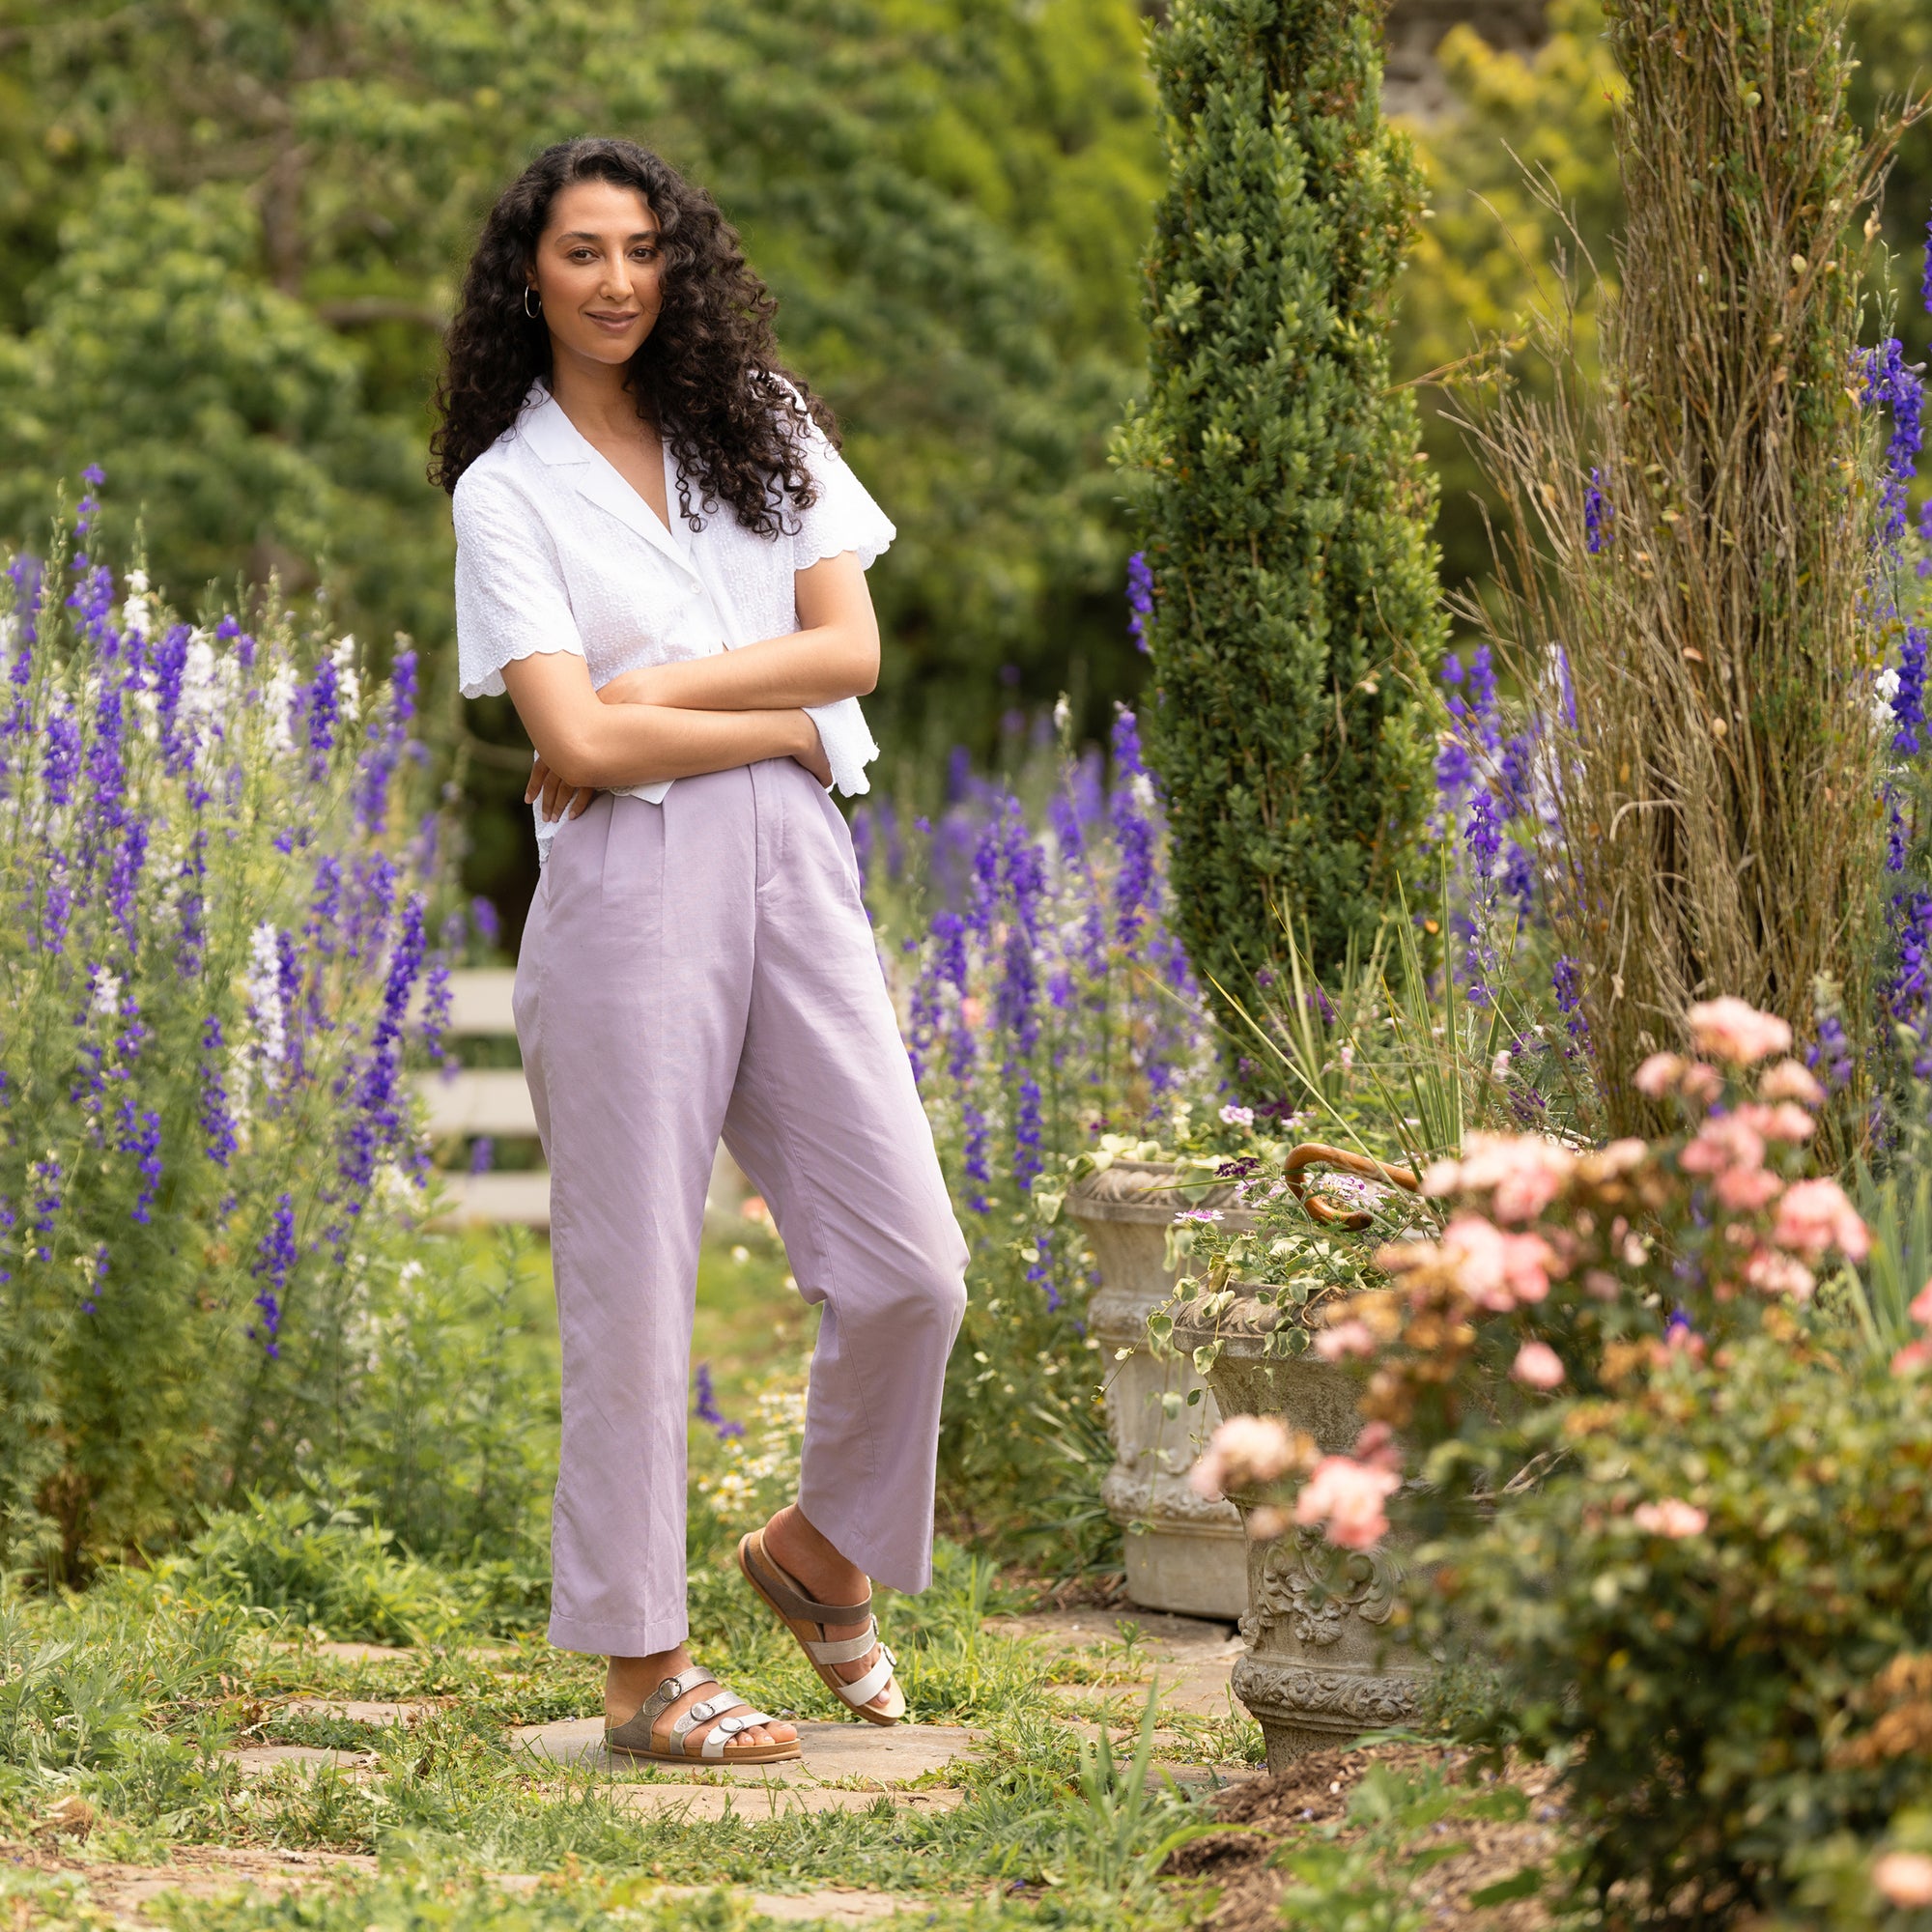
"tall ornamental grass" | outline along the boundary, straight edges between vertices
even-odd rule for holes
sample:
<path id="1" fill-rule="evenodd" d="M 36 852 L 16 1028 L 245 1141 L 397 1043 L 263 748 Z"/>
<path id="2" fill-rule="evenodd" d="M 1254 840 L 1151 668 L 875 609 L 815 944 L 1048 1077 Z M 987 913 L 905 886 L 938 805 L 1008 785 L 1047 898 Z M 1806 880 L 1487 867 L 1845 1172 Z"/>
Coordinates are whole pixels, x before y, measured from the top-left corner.
<path id="1" fill-rule="evenodd" d="M 1838 989 L 1855 1086 L 1874 1033 L 1885 854 L 1884 726 L 1873 696 L 1889 628 L 1872 601 L 1873 518 L 1904 507 L 1873 500 L 1876 442 L 1861 392 L 1886 376 L 1855 362 L 1864 245 L 1859 227 L 1875 170 L 1847 115 L 1841 9 L 1812 0 L 1718 0 L 1688 10 L 1664 0 L 1619 0 L 1607 10 L 1611 48 L 1629 83 L 1614 125 L 1628 214 L 1615 295 L 1604 304 L 1602 388 L 1580 383 L 1561 317 L 1543 340 L 1561 379 L 1547 404 L 1511 392 L 1481 419 L 1480 439 L 1504 497 L 1505 594 L 1491 611 L 1520 687 L 1545 694 L 1550 917 L 1615 1131 L 1649 1129 L 1659 1119 L 1632 1078 L 1647 1054 L 1682 1043 L 1684 1011 L 1719 990 L 1803 1017 L 1822 979 Z"/>
<path id="2" fill-rule="evenodd" d="M 138 567 L 120 579 L 92 546 L 97 504 L 89 497 L 44 556 L 6 560 L 0 603 L 0 1561 L 71 1577 L 110 1554 L 175 1535 L 206 1507 L 326 1460 L 344 1435 L 378 1341 L 368 1315 L 372 1283 L 399 1273 L 398 1231 L 417 1204 L 426 1157 L 413 1130 L 405 1054 L 437 1047 L 443 975 L 430 960 L 426 912 L 436 830 L 404 808 L 413 774 L 414 655 L 400 648 L 387 682 L 365 676 L 351 638 L 330 642 L 278 611 L 249 631 L 234 618 L 191 625 L 158 604 Z"/>
<path id="3" fill-rule="evenodd" d="M 1058 1216 L 1067 1159 L 1117 1127 L 1166 1133 L 1216 1082 L 1209 1032 L 1185 956 L 1173 932 L 1165 829 L 1131 712 L 1120 712 L 1113 730 L 1111 771 L 1064 741 L 1050 777 L 1037 769 L 1011 783 L 972 779 L 959 761 L 943 807 L 911 819 L 886 803 L 862 809 L 854 828 L 937 1149 L 972 1255 L 966 1321 L 950 1362 L 941 1448 L 943 1495 L 957 1521 L 995 1535 L 1052 1534 L 1051 1561 L 1075 1564 L 1110 1536 L 1096 1495 L 1111 1458 L 1096 1397 L 1107 1364 L 1084 1328 L 1093 1266 L 1076 1226 Z"/>

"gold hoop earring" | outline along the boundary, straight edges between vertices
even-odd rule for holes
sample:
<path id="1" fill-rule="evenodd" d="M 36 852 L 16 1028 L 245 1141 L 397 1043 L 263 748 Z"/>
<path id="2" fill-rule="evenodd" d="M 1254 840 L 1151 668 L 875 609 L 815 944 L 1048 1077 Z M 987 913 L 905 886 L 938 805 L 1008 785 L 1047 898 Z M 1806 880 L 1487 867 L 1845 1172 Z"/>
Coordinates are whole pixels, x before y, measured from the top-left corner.
<path id="1" fill-rule="evenodd" d="M 536 319 L 540 316 L 542 308 L 541 298 L 537 297 L 536 307 L 531 306 L 532 290 L 527 284 L 524 292 L 524 309 L 527 318 Z"/>

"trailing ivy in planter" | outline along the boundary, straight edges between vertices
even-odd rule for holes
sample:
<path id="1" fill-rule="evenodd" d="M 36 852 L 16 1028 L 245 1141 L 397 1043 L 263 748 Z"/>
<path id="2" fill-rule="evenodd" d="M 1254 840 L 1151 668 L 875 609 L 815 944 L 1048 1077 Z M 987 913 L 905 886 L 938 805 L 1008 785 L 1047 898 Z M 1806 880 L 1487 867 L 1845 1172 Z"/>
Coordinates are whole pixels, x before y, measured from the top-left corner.
<path id="1" fill-rule="evenodd" d="M 1354 0 L 1182 0 L 1151 42 L 1171 172 L 1147 263 L 1151 333 L 1149 395 L 1116 439 L 1117 461 L 1147 477 L 1141 508 L 1152 603 L 1142 618 L 1157 696 L 1144 708 L 1153 763 L 1167 789 L 1179 929 L 1199 975 L 1240 1000 L 1281 945 L 1278 913 L 1308 923 L 1317 966 L 1333 965 L 1383 911 L 1425 799 L 1432 716 L 1427 694 L 1446 639 L 1429 530 L 1436 490 L 1419 456 L 1412 399 L 1388 385 L 1391 285 L 1416 232 L 1423 191 L 1407 139 L 1380 120 L 1377 11 Z"/>

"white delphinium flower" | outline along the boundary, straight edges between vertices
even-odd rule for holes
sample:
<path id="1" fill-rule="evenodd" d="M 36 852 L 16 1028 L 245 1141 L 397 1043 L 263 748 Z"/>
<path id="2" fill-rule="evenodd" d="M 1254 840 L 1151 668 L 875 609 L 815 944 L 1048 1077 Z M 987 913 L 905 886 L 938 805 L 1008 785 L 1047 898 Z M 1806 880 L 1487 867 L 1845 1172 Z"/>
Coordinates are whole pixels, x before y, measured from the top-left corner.
<path id="1" fill-rule="evenodd" d="M 90 1012 L 95 1016 L 109 1019 L 118 1018 L 121 1011 L 122 980 L 107 969 L 100 969 L 96 977 L 90 1001 Z"/>
<path id="2" fill-rule="evenodd" d="M 150 594 L 150 581 L 145 571 L 136 568 L 128 573 L 126 581 L 128 593 L 122 607 L 122 626 L 144 640 L 151 635 L 154 621 L 153 603 Z"/>
<path id="3" fill-rule="evenodd" d="M 286 1018 L 280 987 L 276 927 L 266 921 L 256 927 L 250 942 L 250 958 L 245 982 L 266 1085 L 272 1094 L 277 1088 L 287 1050 Z"/>
<path id="4" fill-rule="evenodd" d="M 293 753 L 297 749 L 294 731 L 294 716 L 300 693 L 299 682 L 290 665 L 282 664 L 277 666 L 268 682 L 264 695 L 264 703 L 268 724 L 270 748 L 276 753 Z"/>
<path id="5" fill-rule="evenodd" d="M 335 645 L 331 654 L 331 662 L 338 675 L 338 691 L 341 713 L 347 719 L 360 719 L 360 691 L 359 674 L 355 667 L 355 640 L 353 635 L 345 635 Z"/>

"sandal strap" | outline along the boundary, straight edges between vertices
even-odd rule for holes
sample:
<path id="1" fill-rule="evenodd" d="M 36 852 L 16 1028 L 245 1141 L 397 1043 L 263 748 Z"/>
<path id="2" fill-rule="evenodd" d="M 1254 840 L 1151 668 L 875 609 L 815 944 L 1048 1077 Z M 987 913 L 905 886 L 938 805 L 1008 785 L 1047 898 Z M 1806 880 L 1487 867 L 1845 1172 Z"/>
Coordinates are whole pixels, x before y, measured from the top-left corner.
<path id="1" fill-rule="evenodd" d="M 747 1552 L 760 1573 L 760 1584 L 784 1616 L 792 1620 L 814 1622 L 822 1625 L 858 1623 L 871 1615 L 871 1593 L 859 1604 L 843 1605 L 822 1604 L 805 1594 L 796 1579 L 779 1566 L 766 1550 L 761 1530 L 748 1540 Z"/>
<path id="2" fill-rule="evenodd" d="M 640 1708 L 634 1722 L 640 1720 L 646 1730 L 672 1705 L 691 1691 L 707 1683 L 717 1683 L 714 1673 L 698 1665 L 693 1665 L 684 1671 L 664 1679 Z"/>
<path id="3" fill-rule="evenodd" d="M 878 1627 L 875 1619 L 869 1619 L 867 1633 L 856 1637 L 823 1641 L 807 1640 L 804 1647 L 816 1662 L 836 1663 L 856 1662 L 868 1655 L 878 1642 Z"/>
<path id="4" fill-rule="evenodd" d="M 745 1707 L 747 1700 L 727 1690 L 721 1684 L 718 1688 L 720 1693 L 699 1701 L 672 1721 L 670 1728 L 673 1739 L 682 1739 L 691 1731 L 723 1715 Z"/>
<path id="5" fill-rule="evenodd" d="M 869 1703 L 893 1678 L 896 1661 L 893 1651 L 881 1645 L 879 1661 L 859 1679 L 850 1683 L 839 1683 L 838 1687 L 840 1696 L 855 1709 Z"/>
<path id="6" fill-rule="evenodd" d="M 702 1742 L 700 1755 L 702 1760 L 715 1762 L 725 1758 L 728 1745 L 741 1733 L 776 1721 L 767 1714 L 753 1709 L 721 1719 Z"/>

